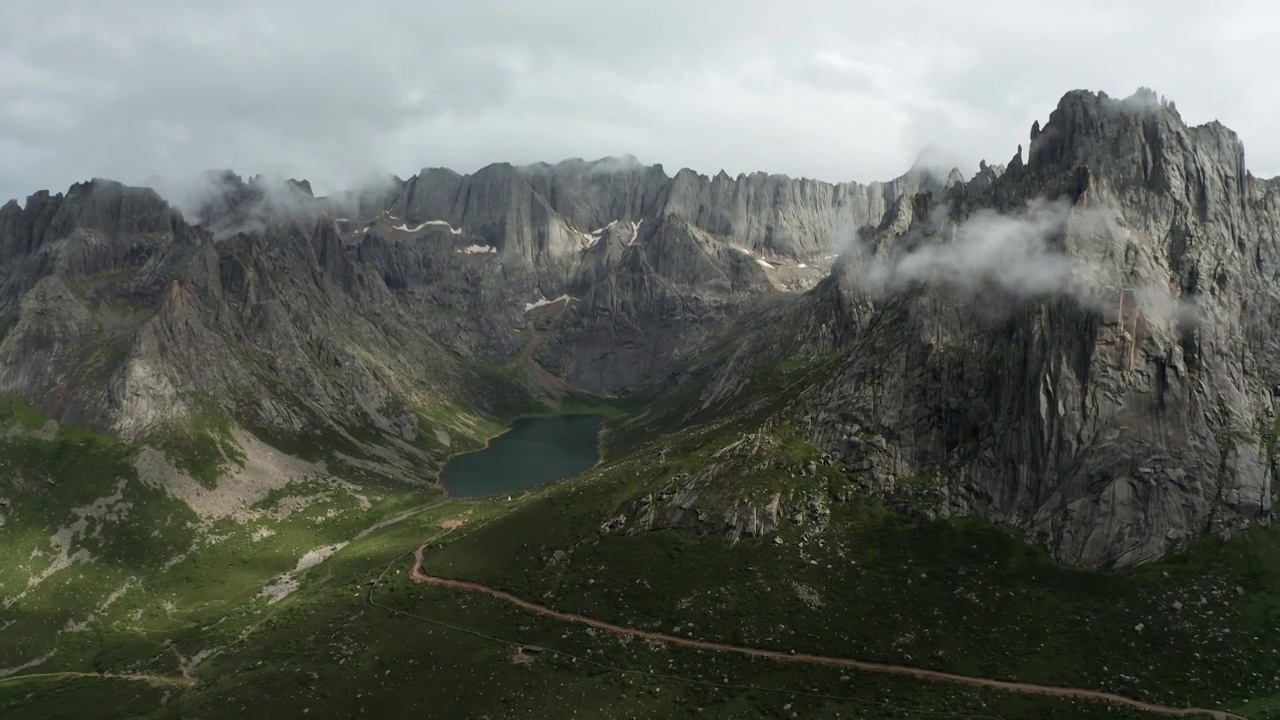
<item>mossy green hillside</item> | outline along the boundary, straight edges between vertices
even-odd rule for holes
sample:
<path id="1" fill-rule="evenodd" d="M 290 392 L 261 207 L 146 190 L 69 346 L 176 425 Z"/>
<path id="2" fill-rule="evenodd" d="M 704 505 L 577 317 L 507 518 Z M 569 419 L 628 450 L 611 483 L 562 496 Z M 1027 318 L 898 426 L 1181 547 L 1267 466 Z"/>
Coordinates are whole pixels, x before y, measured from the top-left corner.
<path id="1" fill-rule="evenodd" d="M 188 629 L 221 621 L 233 611 L 268 603 L 261 591 L 297 565 L 308 552 L 343 542 L 432 498 L 432 492 L 388 483 L 357 485 L 327 476 L 304 479 L 270 493 L 238 516 L 201 517 L 165 489 L 142 482 L 133 466 L 138 449 L 64 424 L 49 435 L 50 423 L 15 400 L 3 411 L 12 426 L 27 428 L 0 438 L 0 611 L 0 671 L 33 663 L 30 672 L 77 671 L 174 673 L 177 658 L 163 649 L 163 642 Z"/>
<path id="2" fill-rule="evenodd" d="M 816 477 L 773 471 L 772 488 L 827 495 L 832 515 L 822 527 L 784 519 L 776 535 L 732 542 L 714 533 L 698 536 L 672 530 L 631 535 L 601 531 L 602 523 L 674 476 L 711 462 L 710 450 L 727 440 L 712 429 L 699 440 L 705 450 L 691 456 L 646 452 L 627 456 L 518 509 L 481 531 L 428 555 L 428 570 L 488 583 L 564 609 L 629 625 L 773 649 L 815 652 L 910 664 L 988 677 L 1107 689 L 1169 705 L 1242 706 L 1249 700 L 1280 694 L 1280 660 L 1271 649 L 1280 643 L 1280 542 L 1273 530 L 1256 528 L 1227 542 L 1205 537 L 1184 555 L 1126 572 L 1093 572 L 1060 565 L 1011 529 L 969 519 L 927 521 L 896 514 L 827 467 Z M 816 450 L 783 432 L 770 467 L 783 467 Z"/>
<path id="3" fill-rule="evenodd" d="M 663 412 L 683 414 L 670 405 L 610 422 L 607 463 L 583 476 L 515 498 L 474 502 L 431 499 L 388 483 L 302 481 L 267 495 L 251 520 L 202 521 L 159 488 L 146 488 L 132 473 L 131 448 L 65 428 L 53 440 L 22 436 L 2 450 L 18 477 L 75 477 L 79 495 L 53 498 L 42 522 L 28 494 L 0 532 L 16 531 L 10 582 L 25 584 L 46 565 L 19 562 L 80 517 L 65 508 L 102 507 L 140 521 L 149 538 L 127 537 L 114 520 L 90 520 L 68 549 L 96 553 L 93 560 L 53 573 L 6 612 L 40 630 L 0 637 L 0 667 L 13 667 L 56 650 L 37 670 L 178 673 L 178 657 L 196 658 L 197 687 L 171 691 L 166 705 L 144 684 L 29 679 L 0 685 L 0 705 L 10 717 L 46 717 L 98 706 L 98 698 L 136 709 L 139 717 L 222 717 L 231 711 L 320 717 L 417 712 L 426 716 L 617 717 L 923 717 L 1125 717 L 1138 715 L 1088 703 L 1073 703 L 650 647 L 528 615 L 496 601 L 408 583 L 409 553 L 428 539 L 427 569 L 492 584 L 553 606 L 639 627 L 749 645 L 891 661 L 994 677 L 1104 688 L 1169 704 L 1248 708 L 1264 718 L 1275 689 L 1280 550 L 1272 533 L 1259 529 L 1225 543 L 1204 539 L 1184 556 L 1129 572 L 1091 573 L 1058 565 L 1011 530 L 969 520 L 925 521 L 893 513 L 828 465 L 809 475 L 789 471 L 818 458 L 817 449 L 786 423 L 703 422 L 669 435 L 641 430 Z M 601 523 L 679 474 L 695 472 L 715 462 L 735 471 L 713 475 L 725 500 L 774 492 L 827 495 L 832 512 L 825 526 L 785 521 L 777 534 L 732 543 L 715 533 L 600 533 Z M 297 588 L 276 602 L 261 593 L 314 549 L 341 545 L 341 549 L 297 577 Z M 510 640 L 561 650 L 580 659 L 546 653 L 530 664 L 512 663 Z M 747 433 L 764 433 L 764 455 L 714 456 Z M 441 521 L 463 517 L 463 529 L 442 535 Z M 35 431 L 48 425 L 33 415 L 23 425 Z"/>
<path id="4" fill-rule="evenodd" d="M 0 683 L 0 702 L 8 717 L 109 717 L 113 710 L 98 705 L 100 698 L 124 705 L 143 718 L 216 718 L 230 715 L 336 717 L 412 714 L 423 717 L 710 717 L 715 718 L 836 717 L 1099 717 L 1098 706 L 848 673 L 651 646 L 528 615 L 496 601 L 409 583 L 407 576 L 411 547 L 428 538 L 441 547 L 487 533 L 520 502 L 493 501 L 431 503 L 363 536 L 308 573 L 302 587 L 282 601 L 229 612 L 220 621 L 187 628 L 175 634 L 171 645 L 188 657 L 213 643 L 222 649 L 197 665 L 198 686 L 169 693 L 166 704 L 147 686 L 96 681 L 55 682 L 23 681 L 17 690 Z M 513 642 L 554 649 L 525 665 L 512 662 Z M 461 517 L 469 521 L 462 529 L 444 534 L 440 522 Z M 1134 713 L 1109 710 L 1105 717 L 1139 717 Z M 550 489 L 532 497 L 551 497 Z"/>

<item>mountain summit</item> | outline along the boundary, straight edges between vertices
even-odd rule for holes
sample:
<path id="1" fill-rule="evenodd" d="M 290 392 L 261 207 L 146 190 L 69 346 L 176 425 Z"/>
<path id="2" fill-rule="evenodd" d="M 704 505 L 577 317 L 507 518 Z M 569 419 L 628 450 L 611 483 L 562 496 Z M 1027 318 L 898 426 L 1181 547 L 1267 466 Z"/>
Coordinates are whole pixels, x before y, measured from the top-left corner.
<path id="1" fill-rule="evenodd" d="M 1206 532 L 1228 537 L 1254 523 L 1271 523 L 1280 365 L 1274 326 L 1280 307 L 1280 210 L 1277 186 L 1248 175 L 1237 135 L 1216 122 L 1188 128 L 1171 104 L 1144 90 L 1123 100 L 1078 90 L 1065 95 L 1044 126 L 1033 125 L 1025 165 L 1019 151 L 1005 168 L 984 166 L 977 177 L 942 194 L 901 196 L 880 226 L 865 231 L 817 288 L 768 321 L 741 324 L 738 343 L 701 368 L 708 385 L 695 404 L 752 405 L 732 389 L 763 366 L 804 355 L 824 367 L 780 411 L 779 418 L 796 417 L 852 474 L 900 507 L 931 516 L 972 515 L 1016 526 L 1069 564 L 1122 567 L 1155 560 Z"/>

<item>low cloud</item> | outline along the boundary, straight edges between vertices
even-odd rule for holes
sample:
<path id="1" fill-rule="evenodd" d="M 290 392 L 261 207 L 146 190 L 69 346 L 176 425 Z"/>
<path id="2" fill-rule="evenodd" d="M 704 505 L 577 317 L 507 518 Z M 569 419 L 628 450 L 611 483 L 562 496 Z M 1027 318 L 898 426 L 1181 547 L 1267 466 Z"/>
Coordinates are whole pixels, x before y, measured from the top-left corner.
<path id="1" fill-rule="evenodd" d="M 911 171 L 921 173 L 939 185 L 945 185 L 953 170 L 960 170 L 962 174 L 966 174 L 963 168 L 965 161 L 963 154 L 936 144 L 930 144 L 920 151 L 911 167 Z"/>
<path id="2" fill-rule="evenodd" d="M 188 221 L 206 227 L 219 239 L 242 233 L 259 233 L 274 224 L 308 220 L 320 216 L 320 204 L 298 184 L 279 177 L 256 176 L 247 180 L 230 171 L 209 171 L 186 177 L 154 179 L 154 189 L 172 205 L 180 210 Z"/>
<path id="3" fill-rule="evenodd" d="M 871 285 L 894 289 L 925 281 L 971 290 L 994 286 L 1022 295 L 1049 294 L 1077 294 L 1084 269 L 1079 261 L 1050 246 L 1049 239 L 1066 228 L 1067 208 L 1063 203 L 1034 202 L 1017 215 L 1004 215 L 984 210 L 949 228 L 947 242 L 924 245 L 904 253 L 874 260 L 867 268 L 866 278 Z"/>
<path id="4" fill-rule="evenodd" d="M 1019 299 L 1046 299 L 1066 296 L 1097 312 L 1115 312 L 1121 289 L 1141 308 L 1147 322 L 1174 323 L 1195 323 L 1203 319 L 1201 309 L 1191 300 L 1174 296 L 1166 286 L 1122 279 L 1118 267 L 1096 260 L 1098 245 L 1085 245 L 1068 249 L 1064 240 L 1068 233 L 1089 243 L 1101 241 L 1114 244 L 1121 231 L 1114 214 L 1106 209 L 1078 209 L 1063 201 L 1034 200 L 1015 214 L 982 210 L 957 223 L 947 219 L 949 207 L 937 208 L 927 224 L 938 231 L 932 238 L 909 232 L 878 252 L 864 238 L 850 249 L 846 268 L 861 291 L 876 299 L 919 285 L 935 285 L 974 296 L 995 289 Z"/>
<path id="5" fill-rule="evenodd" d="M 146 182 L 190 222 L 209 229 L 218 240 L 242 233 L 261 233 L 270 227 L 298 223 L 305 225 L 313 223 L 326 213 L 355 220 L 381 211 L 399 191 L 400 186 L 395 177 L 378 175 L 367 177 L 348 190 L 326 197 L 314 197 L 306 180 L 261 175 L 245 179 L 228 170 L 164 178 L 151 178 Z"/>
<path id="6" fill-rule="evenodd" d="M 549 175 L 557 172 L 561 173 L 577 171 L 587 175 L 603 175 L 634 171 L 644 169 L 644 164 L 634 156 L 630 154 L 624 154 L 619 156 L 607 156 L 589 161 L 578 158 L 569 158 L 554 164 L 543 162 L 517 166 L 517 170 L 528 175 Z"/>

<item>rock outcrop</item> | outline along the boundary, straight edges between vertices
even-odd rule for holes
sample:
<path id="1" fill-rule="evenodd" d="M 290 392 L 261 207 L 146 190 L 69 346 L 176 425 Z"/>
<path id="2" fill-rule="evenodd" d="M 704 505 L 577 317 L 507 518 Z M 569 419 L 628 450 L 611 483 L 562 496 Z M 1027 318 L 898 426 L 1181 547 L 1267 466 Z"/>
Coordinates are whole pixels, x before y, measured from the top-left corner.
<path id="1" fill-rule="evenodd" d="M 785 407 L 815 439 L 867 487 L 891 497 L 907 486 L 922 501 L 907 509 L 931 515 L 974 515 L 1019 527 L 1063 561 L 1091 567 L 1137 565 L 1183 547 L 1203 532 L 1229 535 L 1253 523 L 1270 524 L 1274 488 L 1280 341 L 1274 330 L 1280 307 L 1280 187 L 1247 174 L 1240 139 L 1217 122 L 1189 128 L 1173 108 L 1146 90 L 1122 101 L 1082 91 L 1067 93 L 1043 127 L 1035 126 L 1024 164 L 1020 152 L 1004 170 L 984 165 L 976 178 L 943 196 L 902 198 L 878 228 L 867 231 L 815 290 L 756 329 L 734 328 L 743 341 L 715 367 L 699 402 L 731 403 L 750 370 L 787 354 L 839 359 Z"/>
<path id="2" fill-rule="evenodd" d="M 216 240 L 210 231 L 190 225 L 152 191 L 98 180 L 73 186 L 66 195 L 35 194 L 22 208 L 13 202 L 0 211 L 0 241 L 5 269 L 0 285 L 0 317 L 4 318 L 0 354 L 0 391 L 26 395 L 38 410 L 64 420 L 137 440 L 173 420 L 185 419 L 210 402 L 246 425 L 289 437 L 338 437 L 359 445 L 371 431 L 403 444 L 395 452 L 412 455 L 426 428 L 420 427 L 419 409 L 452 404 L 481 411 L 530 390 L 513 390 L 505 379 L 487 376 L 459 356 L 456 345 L 441 342 L 457 319 L 442 311 L 426 312 L 388 287 L 381 268 L 361 259 L 375 254 L 367 247 L 347 245 L 331 221 L 302 225 L 290 218 L 273 217 L 257 232 Z M 443 274 L 466 275 L 464 257 L 439 253 Z"/>
<path id="3" fill-rule="evenodd" d="M 443 220 L 504 250 L 509 249 L 531 261 L 575 251 L 597 231 L 615 223 L 654 222 L 673 214 L 732 245 L 772 255 L 801 258 L 825 255 L 864 225 L 876 223 L 896 197 L 943 188 L 951 183 L 919 166 L 888 183 L 832 183 L 761 173 L 731 177 L 723 171 L 711 178 L 684 168 L 669 178 L 661 165 L 644 166 L 631 157 L 517 167 L 506 164 L 490 165 L 468 177 L 440 168 L 426 169 L 407 181 L 389 212 L 411 224 Z"/>

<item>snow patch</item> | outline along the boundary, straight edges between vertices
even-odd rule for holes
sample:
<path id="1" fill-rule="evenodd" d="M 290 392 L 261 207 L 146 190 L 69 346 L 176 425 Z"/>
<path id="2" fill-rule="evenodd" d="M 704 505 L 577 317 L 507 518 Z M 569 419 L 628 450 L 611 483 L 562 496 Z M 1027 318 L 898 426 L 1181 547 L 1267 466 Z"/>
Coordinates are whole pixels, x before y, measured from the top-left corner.
<path id="1" fill-rule="evenodd" d="M 767 269 L 775 269 L 775 266 L 761 258 L 756 258 L 757 263 L 763 267 Z"/>
<path id="2" fill-rule="evenodd" d="M 429 220 L 423 222 L 412 228 L 409 228 L 406 222 L 392 228 L 393 229 L 411 233 L 416 233 L 429 226 L 444 226 L 452 235 L 462 235 L 462 228 L 454 228 L 449 222 L 442 220 Z M 391 216 L 394 220 L 394 216 Z"/>
<path id="3" fill-rule="evenodd" d="M 801 269 L 804 269 L 808 267 L 807 264 L 803 263 L 799 263 L 797 267 Z"/>
<path id="4" fill-rule="evenodd" d="M 643 218 L 639 221 L 634 221 L 631 223 L 632 227 L 632 237 L 627 243 L 628 246 L 633 245 L 638 241 L 639 228 L 643 222 Z"/>
<path id="5" fill-rule="evenodd" d="M 493 246 L 483 245 L 474 245 L 474 244 L 457 250 L 458 253 L 473 254 L 497 254 L 497 248 Z"/>
<path id="6" fill-rule="evenodd" d="M 746 248 L 734 246 L 734 249 L 745 255 L 751 256 L 751 251 Z"/>
<path id="7" fill-rule="evenodd" d="M 588 249 L 595 246 L 603 237 L 604 233 L 616 225 L 620 221 L 616 219 L 603 226 L 587 233 L 580 233 L 585 241 L 582 249 Z"/>
<path id="8" fill-rule="evenodd" d="M 552 300 L 549 300 L 543 297 L 536 301 L 531 303 L 526 303 L 524 307 L 524 312 L 528 312 L 534 309 L 562 302 L 567 304 L 575 299 L 566 294 L 558 297 Z"/>
<path id="9" fill-rule="evenodd" d="M 346 546 L 348 542 L 344 541 L 339 543 L 318 548 L 310 551 L 301 557 L 293 570 L 283 573 L 272 583 L 264 587 L 259 596 L 269 597 L 268 603 L 272 604 L 286 597 L 301 586 L 297 576 L 306 571 L 320 564 Z"/>

